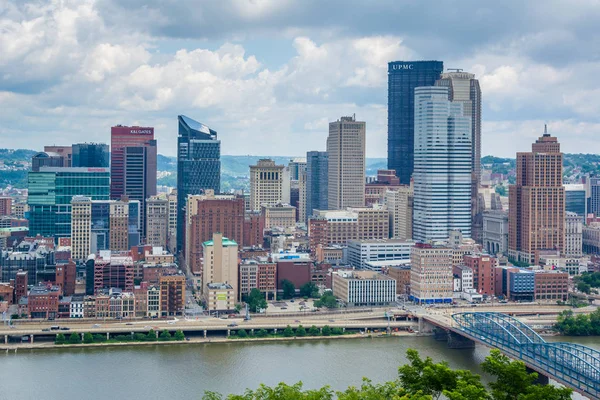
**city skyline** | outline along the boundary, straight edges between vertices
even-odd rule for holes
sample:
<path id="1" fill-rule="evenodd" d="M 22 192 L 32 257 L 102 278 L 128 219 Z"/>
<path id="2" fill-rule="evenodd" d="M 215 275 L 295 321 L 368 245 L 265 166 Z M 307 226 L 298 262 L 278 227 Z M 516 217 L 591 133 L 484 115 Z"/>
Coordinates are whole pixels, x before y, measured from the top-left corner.
<path id="1" fill-rule="evenodd" d="M 587 50 L 594 47 L 598 9 L 581 4 L 569 8 L 569 13 L 560 13 L 560 7 L 548 6 L 542 15 L 534 5 L 511 2 L 507 4 L 464 2 L 452 6 L 457 12 L 447 13 L 407 4 L 380 1 L 367 8 L 358 2 L 349 7 L 366 16 L 360 25 L 345 10 L 335 21 L 323 20 L 328 11 L 339 10 L 339 4 L 290 3 L 280 4 L 266 2 L 255 8 L 235 3 L 228 6 L 230 23 L 200 31 L 192 24 L 181 24 L 194 14 L 212 15 L 219 12 L 220 6 L 207 4 L 198 12 L 187 2 L 171 10 L 151 1 L 142 13 L 129 4 L 121 6 L 110 1 L 49 3 L 35 8 L 14 0 L 0 18 L 6 29 L 0 48 L 4 56 L 0 68 L 0 117 L 4 123 L 0 129 L 6 148 L 24 148 L 42 138 L 55 136 L 54 142 L 79 143 L 84 132 L 89 141 L 103 142 L 107 129 L 114 124 L 154 126 L 162 155 L 176 155 L 174 115 L 189 114 L 220 132 L 225 154 L 285 154 L 298 157 L 311 150 L 323 150 L 328 125 L 336 116 L 355 113 L 368 123 L 367 157 L 386 156 L 387 118 L 386 63 L 397 60 L 442 60 L 445 66 L 475 73 L 484 94 L 482 133 L 482 155 L 510 156 L 534 140 L 544 121 L 562 141 L 566 153 L 600 150 L 594 138 L 600 131 L 600 124 L 596 115 L 597 92 L 592 84 L 598 58 Z M 453 29 L 464 15 L 470 15 L 468 30 L 458 32 Z M 413 20 L 436 21 L 436 31 L 429 31 Z M 26 27 L 35 23 L 35 31 L 48 40 L 34 39 L 34 30 Z M 145 24 L 118 23 L 134 18 Z M 498 17 L 506 22 L 500 25 L 490 23 Z M 389 18 L 394 28 L 384 28 Z"/>

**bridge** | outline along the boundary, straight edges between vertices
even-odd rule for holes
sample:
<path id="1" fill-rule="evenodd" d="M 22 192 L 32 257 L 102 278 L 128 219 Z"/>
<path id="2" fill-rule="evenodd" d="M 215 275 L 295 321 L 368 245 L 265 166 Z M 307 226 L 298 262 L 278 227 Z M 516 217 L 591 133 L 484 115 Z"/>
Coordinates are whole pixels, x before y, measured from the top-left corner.
<path id="1" fill-rule="evenodd" d="M 577 344 L 556 342 L 552 343 L 547 342 L 528 326 L 516 319 L 501 313 L 491 312 L 465 312 L 452 315 L 452 326 L 443 326 L 442 320 L 430 321 L 434 324 L 446 329 L 449 335 L 453 332 L 473 341 L 498 349 L 510 357 L 524 361 L 527 366 L 543 375 L 549 376 L 559 382 L 592 399 L 600 400 L 600 352 L 591 348 Z"/>

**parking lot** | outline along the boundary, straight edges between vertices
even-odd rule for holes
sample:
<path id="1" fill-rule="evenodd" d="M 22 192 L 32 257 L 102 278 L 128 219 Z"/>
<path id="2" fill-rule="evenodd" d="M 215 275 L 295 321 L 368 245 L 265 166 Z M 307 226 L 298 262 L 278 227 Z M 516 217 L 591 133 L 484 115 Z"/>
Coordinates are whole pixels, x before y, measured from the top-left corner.
<path id="1" fill-rule="evenodd" d="M 267 314 L 270 313 L 287 313 L 310 312 L 313 308 L 313 300 L 294 299 L 288 300 L 272 301 L 268 302 Z"/>

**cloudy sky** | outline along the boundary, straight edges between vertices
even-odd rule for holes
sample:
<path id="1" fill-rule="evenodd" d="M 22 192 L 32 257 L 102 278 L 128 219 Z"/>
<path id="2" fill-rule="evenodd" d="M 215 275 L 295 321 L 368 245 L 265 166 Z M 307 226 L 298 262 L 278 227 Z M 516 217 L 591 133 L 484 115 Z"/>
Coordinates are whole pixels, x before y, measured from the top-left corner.
<path id="1" fill-rule="evenodd" d="M 109 142 L 110 126 L 117 124 L 155 126 L 160 154 L 175 155 L 177 114 L 185 114 L 218 130 L 224 154 L 302 155 L 308 150 L 324 150 L 328 122 L 350 113 L 367 122 L 367 154 L 371 157 L 386 157 L 387 138 L 387 62 L 397 60 L 442 59 L 446 68 L 460 68 L 478 75 L 483 93 L 483 154 L 514 157 L 515 151 L 526 151 L 548 122 L 550 132 L 558 136 L 565 152 L 600 152 L 600 3 L 596 0 L 508 0 L 498 1 L 476 0 L 439 1 L 397 0 L 218 0 L 64 0 L 48 1 L 0 0 L 0 147 L 41 149 L 44 144 L 66 144 L 85 141 Z"/>

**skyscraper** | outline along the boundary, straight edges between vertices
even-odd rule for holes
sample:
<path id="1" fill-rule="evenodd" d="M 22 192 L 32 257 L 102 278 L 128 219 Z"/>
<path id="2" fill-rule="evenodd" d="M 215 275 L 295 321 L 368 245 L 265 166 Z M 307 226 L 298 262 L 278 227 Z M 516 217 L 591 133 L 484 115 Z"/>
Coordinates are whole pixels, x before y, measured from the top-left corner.
<path id="1" fill-rule="evenodd" d="M 451 72 L 442 73 L 441 78 L 436 82 L 436 86 L 441 86 L 448 87 L 449 100 L 458 103 L 462 103 L 464 116 L 470 119 L 471 123 L 472 165 L 472 183 L 471 192 L 472 214 L 472 238 L 481 244 L 483 237 L 483 210 L 478 205 L 478 196 L 481 179 L 481 91 L 479 83 L 474 74 L 463 72 L 459 68 Z"/>
<path id="2" fill-rule="evenodd" d="M 71 237 L 71 201 L 73 197 L 79 195 L 91 197 L 92 200 L 109 200 L 110 174 L 108 168 L 79 168 L 57 167 L 42 167 L 39 172 L 30 172 L 28 176 L 28 204 L 30 209 L 29 214 L 29 231 L 32 236 L 38 235 L 60 237 Z"/>
<path id="3" fill-rule="evenodd" d="M 156 140 L 149 140 L 142 146 L 128 146 L 123 149 L 124 153 L 124 168 L 123 172 L 124 184 L 124 194 L 131 200 L 139 200 L 141 208 L 141 236 L 146 238 L 145 210 L 146 206 L 146 199 L 152 196 L 156 195 L 157 177 L 157 151 Z"/>
<path id="4" fill-rule="evenodd" d="M 340 210 L 349 207 L 363 207 L 365 203 L 365 160 L 366 122 L 356 121 L 355 116 L 347 116 L 329 124 L 329 135 L 327 139 L 328 167 L 328 208 Z"/>
<path id="5" fill-rule="evenodd" d="M 306 215 L 302 216 L 302 220 L 305 221 L 313 214 L 313 210 L 328 210 L 328 152 L 311 151 L 307 153 L 306 182 L 306 207 L 305 205 Z"/>
<path id="6" fill-rule="evenodd" d="M 250 165 L 250 207 L 251 211 L 260 211 L 262 205 L 273 205 L 281 202 L 285 202 L 284 195 L 284 183 L 288 176 L 284 176 L 285 168 L 283 165 L 276 165 L 274 161 L 270 159 L 259 159 L 256 165 Z M 289 199 L 289 191 L 288 193 L 288 201 Z M 289 189 L 289 185 L 286 187 Z"/>
<path id="7" fill-rule="evenodd" d="M 463 115 L 462 104 L 448 101 L 448 88 L 431 86 L 415 88 L 414 169 L 414 212 L 413 231 L 414 239 L 423 241 L 447 239 L 449 230 L 460 230 L 465 237 L 471 236 L 471 133 L 470 120 Z"/>
<path id="8" fill-rule="evenodd" d="M 118 200 L 125 194 L 125 147 L 142 147 L 150 145 L 149 142 L 154 140 L 154 127 L 144 127 L 134 126 L 130 127 L 118 125 L 111 128 L 111 198 Z"/>
<path id="9" fill-rule="evenodd" d="M 220 179 L 221 165 L 220 156 L 221 142 L 217 138 L 217 132 L 205 125 L 181 114 L 178 118 L 178 145 L 177 196 L 178 211 L 177 218 L 177 251 L 182 250 L 185 244 L 185 210 L 188 195 L 200 194 L 207 189 L 211 189 L 216 193 L 220 193 Z"/>
<path id="10" fill-rule="evenodd" d="M 548 249 L 564 250 L 565 230 L 565 191 L 562 185 L 562 177 L 563 155 L 556 137 L 551 137 L 545 129 L 544 135 L 532 144 L 532 152 L 517 152 L 517 162 L 516 184 L 509 187 L 509 258 L 530 264 L 536 262 L 536 251 Z"/>
<path id="11" fill-rule="evenodd" d="M 109 168 L 109 145 L 102 143 L 81 143 L 72 145 L 72 167 L 92 167 Z"/>
<path id="12" fill-rule="evenodd" d="M 401 184 L 408 185 L 414 168 L 414 87 L 433 86 L 443 70 L 443 63 L 439 61 L 397 61 L 388 63 L 388 169 L 395 170 Z"/>
<path id="13" fill-rule="evenodd" d="M 166 249 L 168 241 L 169 209 L 169 202 L 166 196 L 152 196 L 146 200 L 146 244 L 154 246 L 159 246 Z"/>

